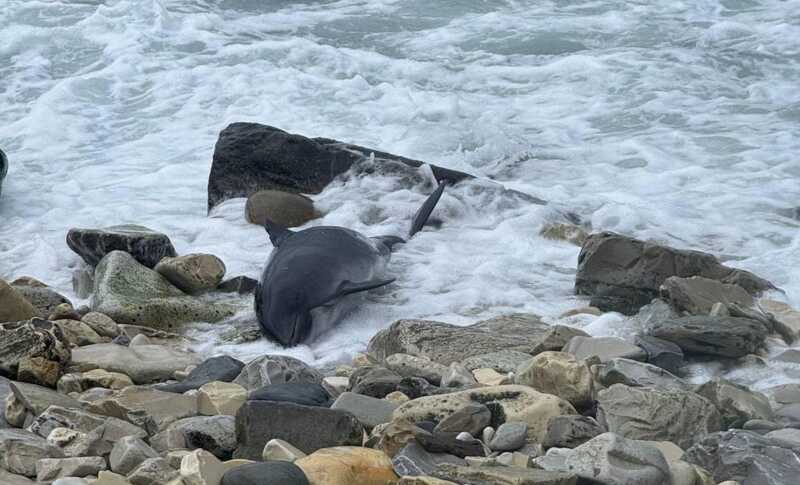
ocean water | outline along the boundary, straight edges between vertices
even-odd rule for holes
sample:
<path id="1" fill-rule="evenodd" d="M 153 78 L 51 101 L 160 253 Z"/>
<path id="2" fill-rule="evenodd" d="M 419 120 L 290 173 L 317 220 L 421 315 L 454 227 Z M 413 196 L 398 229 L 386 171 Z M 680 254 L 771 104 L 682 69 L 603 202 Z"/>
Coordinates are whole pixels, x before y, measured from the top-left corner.
<path id="1" fill-rule="evenodd" d="M 195 326 L 198 350 L 248 358 L 268 352 L 288 353 L 321 366 L 343 361 L 364 348 L 372 334 L 399 318 L 424 318 L 464 324 L 508 312 L 535 312 L 554 322 L 562 312 L 588 303 L 572 293 L 578 247 L 542 238 L 538 231 L 565 211 L 575 212 L 595 230 L 611 230 L 680 247 L 712 252 L 733 266 L 755 271 L 786 291 L 776 296 L 800 308 L 800 222 L 793 208 L 800 206 L 800 0 L 700 0 L 691 2 L 472 0 L 274 1 L 240 0 L 4 0 L 0 6 L 0 144 L 12 161 L 0 204 L 0 277 L 35 276 L 73 298 L 70 273 L 84 263 L 63 242 L 68 229 L 136 222 L 168 233 L 180 253 L 210 252 L 224 259 L 230 275 L 258 276 L 272 248 L 263 230 L 243 221 L 244 200 L 230 200 L 206 216 L 206 184 L 217 133 L 233 121 L 256 121 L 309 136 L 335 138 L 473 173 L 489 180 L 448 189 L 435 214 L 441 225 L 425 230 L 394 255 L 390 268 L 398 283 L 367 296 L 365 304 L 337 330 L 310 345 L 284 351 L 265 340 L 231 346 L 218 340 L 226 324 Z M 326 216 L 312 224 L 342 224 L 370 235 L 401 234 L 432 186 L 385 177 L 347 177 L 312 198 Z M 783 368 L 721 370 L 708 366 L 697 370 L 697 379 L 721 372 L 760 387 L 800 378 Z M 630 320 L 614 314 L 565 320 L 599 335 L 630 335 Z M 547 206 L 530 205 L 498 194 L 497 183 L 549 201 Z M 241 301 L 240 321 L 253 317 L 249 299 Z M 417 182 L 431 179 L 423 168 Z"/>

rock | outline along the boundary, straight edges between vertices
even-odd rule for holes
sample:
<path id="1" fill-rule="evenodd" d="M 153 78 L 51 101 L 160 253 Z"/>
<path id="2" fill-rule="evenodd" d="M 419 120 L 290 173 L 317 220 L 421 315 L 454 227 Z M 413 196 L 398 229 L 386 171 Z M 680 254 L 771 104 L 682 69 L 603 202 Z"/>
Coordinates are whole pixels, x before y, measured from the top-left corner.
<path id="1" fill-rule="evenodd" d="M 614 337 L 591 337 L 575 336 L 563 347 L 563 352 L 573 354 L 575 358 L 581 360 L 592 356 L 596 356 L 600 358 L 601 362 L 607 362 L 612 359 L 617 358 L 625 358 L 633 360 L 642 361 L 646 359 L 646 353 L 640 348 L 621 339 Z"/>
<path id="2" fill-rule="evenodd" d="M 345 392 L 338 397 L 330 408 L 349 412 L 355 416 L 368 431 L 379 424 L 390 422 L 393 411 L 399 406 L 387 400 L 369 397 L 349 392 Z"/>
<path id="3" fill-rule="evenodd" d="M 382 398 L 398 389 L 403 379 L 400 375 L 386 368 L 373 366 L 358 367 L 349 378 L 350 383 L 349 388 L 352 392 L 378 398 Z M 427 386 L 428 382 L 420 378 Z"/>
<path id="4" fill-rule="evenodd" d="M 762 420 L 750 420 L 745 422 L 741 429 L 757 432 L 756 433 L 764 435 L 771 431 L 781 429 L 781 426 L 775 422 Z"/>
<path id="5" fill-rule="evenodd" d="M 80 393 L 92 388 L 100 387 L 110 389 L 117 390 L 134 385 L 133 381 L 125 374 L 114 372 L 109 372 L 103 369 L 96 369 L 82 373 L 65 374 L 59 379 L 57 387 L 58 391 L 65 394 L 76 392 Z"/>
<path id="6" fill-rule="evenodd" d="M 176 257 L 164 257 L 153 269 L 160 274 L 176 287 L 187 294 L 195 294 L 214 289 L 221 283 L 226 271 L 225 265 L 218 257 L 208 254 L 189 254 Z"/>
<path id="7" fill-rule="evenodd" d="M 74 349 L 72 353 L 72 360 L 70 368 L 80 372 L 85 372 L 96 369 L 103 369 L 128 375 L 136 384 L 143 384 L 170 379 L 176 371 L 185 369 L 189 365 L 197 364 L 200 360 L 196 354 L 161 345 L 143 345 L 132 347 L 127 347 L 111 343 L 86 346 Z"/>
<path id="8" fill-rule="evenodd" d="M 581 478 L 591 480 L 608 485 L 662 485 L 671 483 L 670 469 L 661 452 L 656 448 L 634 440 L 626 439 L 613 433 L 604 433 L 568 452 L 562 465 L 546 469 L 577 474 Z"/>
<path id="9" fill-rule="evenodd" d="M 150 345 L 152 344 L 149 338 L 143 334 L 138 334 L 132 338 L 128 344 L 128 347 L 133 347 L 146 345 Z"/>
<path id="10" fill-rule="evenodd" d="M 245 366 L 241 361 L 226 355 L 208 358 L 195 367 L 184 380 L 178 383 L 158 386 L 159 390 L 170 392 L 183 393 L 189 390 L 198 389 L 207 384 L 215 381 L 228 383 L 234 381 L 242 372 Z"/>
<path id="11" fill-rule="evenodd" d="M 700 276 L 729 284 L 737 284 L 753 295 L 775 287 L 771 283 L 748 272 L 724 266 L 712 255 L 696 251 L 679 250 L 638 240 L 609 232 L 603 232 L 589 235 L 579 255 L 575 286 L 576 293 L 593 296 L 591 304 L 605 311 L 616 311 L 631 316 L 658 295 L 659 288 L 671 276 L 683 277 Z"/>
<path id="12" fill-rule="evenodd" d="M 512 384 L 513 379 L 508 375 L 501 374 L 490 368 L 484 368 L 480 369 L 476 369 L 472 371 L 472 375 L 478 384 L 486 386 L 491 386 Z"/>
<path id="13" fill-rule="evenodd" d="M 690 384 L 676 376 L 661 368 L 653 365 L 626 359 L 619 358 L 611 360 L 603 365 L 599 366 L 598 377 L 599 382 L 608 388 L 614 384 L 623 384 L 633 387 L 652 387 L 662 389 L 691 390 Z"/>
<path id="14" fill-rule="evenodd" d="M 94 283 L 94 273 L 93 268 L 87 267 L 83 267 L 72 271 L 72 283 L 73 291 L 78 298 L 83 299 L 89 298 L 92 294 Z"/>
<path id="15" fill-rule="evenodd" d="M 772 358 L 771 360 L 777 362 L 796 364 L 800 364 L 800 352 L 796 349 L 789 349 Z"/>
<path id="16" fill-rule="evenodd" d="M 236 447 L 236 421 L 234 416 L 222 416 L 198 417 L 192 417 L 181 419 L 171 424 L 168 429 L 177 430 L 183 433 L 187 448 L 192 449 L 201 448 L 211 453 L 221 460 L 230 459 Z"/>
<path id="17" fill-rule="evenodd" d="M 70 458 L 41 459 L 36 464 L 37 480 L 41 482 L 50 481 L 60 478 L 67 477 L 83 477 L 91 475 L 96 475 L 101 471 L 107 468 L 105 459 L 100 457 L 74 457 Z"/>
<path id="18" fill-rule="evenodd" d="M 24 476 L 16 474 L 10 473 L 0 468 L 0 483 L 7 485 L 36 485 L 34 482 Z M 60 484 L 54 484 L 57 485 L 62 485 Z"/>
<path id="19" fill-rule="evenodd" d="M 761 323 L 749 319 L 725 316 L 694 316 L 667 320 L 661 322 L 654 325 L 649 332 L 653 336 L 675 343 L 687 354 L 710 355 L 736 358 L 758 352 L 764 345 L 767 330 Z"/>
<path id="20" fill-rule="evenodd" d="M 488 320 L 464 327 L 423 320 L 400 320 L 375 335 L 370 341 L 368 348 L 369 353 L 379 361 L 393 354 L 402 353 L 428 358 L 445 366 L 475 356 L 509 350 L 534 355 L 545 350 L 560 350 L 564 336 L 576 333 L 585 334 L 579 330 L 566 327 L 548 325 L 534 315 L 516 314 Z M 556 349 L 550 347 L 560 344 Z"/>
<path id="21" fill-rule="evenodd" d="M 394 472 L 391 460 L 383 452 L 365 448 L 340 446 L 338 447 L 322 449 L 296 461 L 295 464 L 305 473 L 310 485 L 350 485 L 354 484 L 365 485 L 391 485 L 399 478 Z"/>
<path id="22" fill-rule="evenodd" d="M 232 469 L 226 472 L 222 478 L 221 485 L 260 485 L 264 484 L 277 485 L 309 485 L 309 482 L 304 473 L 301 469 L 292 463 L 284 461 L 268 461 L 261 463 L 246 464 Z"/>
<path id="23" fill-rule="evenodd" d="M 162 258 L 176 256 L 175 249 L 167 236 L 142 226 L 132 225 L 121 225 L 108 227 L 104 229 L 80 229 L 74 228 L 69 230 L 66 240 L 69 247 L 91 266 L 96 266 L 105 256 L 114 251 L 123 251 L 131 255 L 140 263 L 149 268 L 153 268 Z"/>
<path id="24" fill-rule="evenodd" d="M 98 475 L 98 480 L 91 485 L 133 485 L 126 478 L 125 476 L 115 473 L 108 471 L 101 471 Z"/>
<path id="25" fill-rule="evenodd" d="M 152 434 L 164 429 L 170 424 L 180 419 L 197 415 L 197 397 L 189 395 L 177 395 L 143 387 L 134 386 L 125 388 L 111 395 L 87 404 L 87 409 L 92 412 L 125 420 L 145 429 Z"/>
<path id="26" fill-rule="evenodd" d="M 51 322 L 35 318 L 28 321 L 24 321 L 0 324 L 0 370 L 5 374 L 13 377 L 17 376 L 18 368 L 21 360 L 28 358 L 41 358 L 45 361 L 55 362 L 63 366 L 70 361 L 71 353 L 62 330 Z"/>
<path id="27" fill-rule="evenodd" d="M 647 355 L 646 361 L 651 364 L 659 367 L 674 374 L 684 365 L 684 357 L 683 352 L 679 346 L 671 342 L 651 336 L 637 336 L 635 340 L 635 345 L 643 349 Z"/>
<path id="28" fill-rule="evenodd" d="M 548 351 L 539 354 L 526 363 L 520 366 L 514 378 L 516 384 L 527 385 L 543 393 L 556 395 L 568 401 L 577 408 L 584 408 L 592 402 L 593 380 L 589 366 L 583 361 L 579 361 L 570 353 Z"/>
<path id="29" fill-rule="evenodd" d="M 116 322 L 106 315 L 96 312 L 89 312 L 82 317 L 81 321 L 87 325 L 99 335 L 106 337 L 113 338 L 117 337 L 120 332 L 119 328 Z"/>
<path id="30" fill-rule="evenodd" d="M 114 472 L 126 475 L 137 467 L 148 458 L 159 458 L 158 453 L 140 439 L 135 437 L 130 436 L 121 438 L 114 446 L 109 457 L 110 468 Z"/>
<path id="31" fill-rule="evenodd" d="M 263 227 L 268 220 L 286 227 L 298 227 L 318 217 L 312 200 L 302 195 L 274 190 L 261 190 L 249 196 L 245 206 L 245 217 L 247 221 Z"/>
<path id="32" fill-rule="evenodd" d="M 331 403 L 331 397 L 320 384 L 316 384 L 300 382 L 289 382 L 291 383 L 269 385 L 259 389 L 250 392 L 247 399 L 253 401 L 259 400 L 264 401 L 284 402 L 308 406 L 313 406 L 330 407 Z"/>
<path id="33" fill-rule="evenodd" d="M 267 461 L 273 460 L 293 462 L 300 458 L 307 456 L 306 454 L 289 443 L 283 440 L 277 439 L 273 439 L 267 442 L 262 453 L 262 460 Z"/>
<path id="34" fill-rule="evenodd" d="M 237 293 L 241 295 L 253 293 L 258 283 L 258 281 L 252 278 L 245 276 L 236 276 L 220 283 L 217 287 L 217 291 L 229 293 Z"/>
<path id="35" fill-rule="evenodd" d="M 237 384 L 225 382 L 214 381 L 201 386 L 198 393 L 198 409 L 200 414 L 208 416 L 221 415 L 235 416 L 238 410 L 247 398 L 247 390 Z"/>
<path id="36" fill-rule="evenodd" d="M 697 276 L 686 278 L 673 276 L 666 279 L 660 288 L 660 296 L 670 303 L 677 312 L 686 312 L 692 315 L 708 315 L 715 303 L 721 303 L 727 306 L 734 304 L 750 307 L 754 304 L 753 298 L 749 293 L 739 286 L 734 284 L 726 284 L 714 279 Z"/>
<path id="37" fill-rule="evenodd" d="M 50 320 L 49 316 L 53 313 L 56 308 L 63 304 L 68 304 L 72 306 L 70 301 L 62 295 L 42 284 L 37 285 L 21 284 L 14 282 L 12 286 L 24 299 L 31 303 L 36 310 L 36 317 Z"/>
<path id="38" fill-rule="evenodd" d="M 414 435 L 418 443 L 429 452 L 434 453 L 444 453 L 453 455 L 462 458 L 469 456 L 485 456 L 486 450 L 483 443 L 464 432 L 459 433 L 445 432 L 430 432 L 423 431 Z"/>
<path id="39" fill-rule="evenodd" d="M 532 358 L 532 354 L 509 350 L 502 350 L 500 351 L 477 355 L 466 359 L 462 363 L 467 369 L 473 371 L 477 369 L 490 368 L 501 374 L 507 374 L 510 372 L 515 372 L 520 365 L 528 361 Z"/>
<path id="40" fill-rule="evenodd" d="M 773 323 L 777 328 L 776 329 L 790 344 L 800 338 L 800 312 L 783 302 L 767 299 L 762 299 L 757 303 L 761 309 L 772 317 Z"/>
<path id="41" fill-rule="evenodd" d="M 349 386 L 349 377 L 329 376 L 331 377 L 325 377 L 322 382 L 322 385 L 328 394 L 335 398 L 342 394 Z"/>
<path id="42" fill-rule="evenodd" d="M 783 404 L 787 404 L 800 403 L 800 384 L 792 383 L 790 384 L 785 384 L 772 387 L 764 391 L 773 398 L 776 403 Z"/>
<path id="43" fill-rule="evenodd" d="M 769 421 L 773 416 L 768 397 L 759 392 L 752 391 L 745 387 L 723 379 L 715 379 L 707 382 L 698 388 L 696 392 L 710 401 L 718 408 L 721 414 L 723 429 L 740 428 L 749 420 L 758 419 Z"/>
<path id="44" fill-rule="evenodd" d="M 794 482 L 800 471 L 800 455 L 791 448 L 778 441 L 748 431 L 738 430 L 730 430 L 709 435 L 685 452 L 683 459 L 688 462 L 697 465 L 710 472 L 717 483 L 726 480 L 737 480 L 747 484 L 772 485 L 787 485 Z"/>
<path id="45" fill-rule="evenodd" d="M 11 381 L 1 376 L 0 377 L 0 429 L 6 428 L 10 426 L 6 420 L 5 415 L 5 408 L 6 398 L 12 394 L 9 384 Z"/>
<path id="46" fill-rule="evenodd" d="M 433 385 L 440 385 L 443 377 L 449 372 L 448 367 L 434 362 L 429 359 L 412 355 L 399 353 L 391 355 L 385 359 L 385 363 L 386 367 L 403 377 L 421 377 L 425 379 Z"/>
<path id="47" fill-rule="evenodd" d="M 149 458 L 145 460 L 138 466 L 128 474 L 128 480 L 134 485 L 151 485 L 157 483 L 166 483 L 179 477 L 179 472 L 170 466 L 168 462 L 163 458 L 159 457 L 157 458 Z"/>
<path id="48" fill-rule="evenodd" d="M 507 422 L 500 425 L 497 429 L 492 439 L 488 444 L 489 448 L 493 451 L 498 452 L 518 450 L 524 446 L 528 434 L 527 424 L 523 422 Z"/>
<path id="49" fill-rule="evenodd" d="M 220 485 L 223 476 L 228 469 L 223 463 L 210 453 L 204 450 L 196 450 L 191 453 L 183 457 L 180 467 L 180 475 L 185 485 Z"/>
<path id="50" fill-rule="evenodd" d="M 362 445 L 363 427 L 353 415 L 344 411 L 285 403 L 266 401 L 248 401 L 239 410 L 236 417 L 236 427 L 238 447 L 235 453 L 234 458 L 259 459 L 267 441 L 281 438 L 306 453 L 311 453 L 322 448 L 345 445 Z"/>
<path id="51" fill-rule="evenodd" d="M 20 294 L 18 290 L 9 285 L 5 280 L 0 279 L 0 323 L 7 322 L 16 322 L 28 320 L 38 316 L 38 311 L 25 297 Z"/>
<path id="52" fill-rule="evenodd" d="M 556 416 L 550 419 L 547 426 L 547 432 L 541 444 L 546 448 L 575 448 L 605 432 L 602 426 L 599 425 L 596 420 L 588 416 L 574 415 L 566 415 L 562 416 Z"/>
<path id="53" fill-rule="evenodd" d="M 775 421 L 786 426 L 796 427 L 800 427 L 800 403 L 792 403 L 774 408 Z M 8 418 L 8 407 L 6 413 Z"/>
<path id="54" fill-rule="evenodd" d="M 81 404 L 72 398 L 45 387 L 26 383 L 15 382 L 9 384 L 14 397 L 12 399 L 31 414 L 38 416 L 53 404 L 64 408 L 80 408 Z M 8 416 L 8 405 L 5 410 Z"/>
<path id="55" fill-rule="evenodd" d="M 561 240 L 566 241 L 578 246 L 582 246 L 589 234 L 581 227 L 573 224 L 561 223 L 547 223 L 540 231 L 540 235 L 547 239 L 556 240 Z"/>
<path id="56" fill-rule="evenodd" d="M 691 392 L 685 391 L 626 386 L 621 384 L 616 384 L 598 393 L 598 422 L 610 431 L 630 439 L 662 441 L 670 441 L 685 449 L 703 438 L 708 434 L 720 430 L 720 416 L 715 406 L 705 398 Z"/>
<path id="57" fill-rule="evenodd" d="M 477 384 L 475 379 L 471 372 L 458 362 L 454 362 L 450 364 L 447 372 L 442 378 L 441 383 L 442 387 L 449 388 L 458 388 L 471 387 Z"/>
<path id="58" fill-rule="evenodd" d="M 57 325 L 62 331 L 65 337 L 66 341 L 75 346 L 83 346 L 111 341 L 108 337 L 103 337 L 98 334 L 88 325 L 78 320 L 56 320 L 52 322 Z"/>
<path id="59" fill-rule="evenodd" d="M 52 312 L 46 319 L 52 321 L 61 320 L 75 320 L 79 321 L 82 317 L 72 306 L 70 303 L 63 303 L 55 307 Z"/>
<path id="60" fill-rule="evenodd" d="M 120 251 L 112 251 L 96 267 L 92 310 L 106 314 L 118 323 L 140 325 L 161 329 L 174 329 L 179 324 L 189 322 L 215 322 L 234 315 L 234 309 L 230 305 L 210 302 L 188 296 L 180 290 L 169 283 L 163 276 L 138 263 L 130 254 Z"/>
<path id="61" fill-rule="evenodd" d="M 162 453 L 177 450 L 186 450 L 188 447 L 186 436 L 184 434 L 183 430 L 167 427 L 169 428 L 155 434 L 149 438 L 149 443 L 152 448 L 163 455 Z"/>
<path id="62" fill-rule="evenodd" d="M 417 422 L 433 419 L 440 421 L 467 405 L 478 403 L 486 405 L 492 412 L 492 425 L 497 426 L 508 421 L 520 421 L 528 424 L 528 439 L 539 443 L 546 433 L 548 419 L 554 416 L 577 413 L 567 401 L 552 395 L 540 393 L 526 386 L 512 385 L 480 388 L 447 394 L 424 397 L 410 401 L 397 408 L 393 414 L 393 421 L 402 420 Z"/>
<path id="63" fill-rule="evenodd" d="M 0 468 L 9 472 L 30 477 L 36 476 L 36 464 L 39 459 L 46 458 L 61 458 L 61 452 L 56 448 L 49 445 L 45 439 L 28 431 L 17 429 L 0 429 Z"/>
<path id="64" fill-rule="evenodd" d="M 77 408 L 68 408 L 52 405 L 34 419 L 27 429 L 43 437 L 48 437 L 57 428 L 66 428 L 84 433 L 89 433 L 103 425 L 103 432 L 101 436 L 108 441 L 115 441 L 124 436 L 132 436 L 143 438 L 147 436 L 144 430 L 130 423 L 114 417 L 109 417 L 91 413 Z"/>
<path id="65" fill-rule="evenodd" d="M 400 476 L 420 476 L 429 475 L 435 473 L 438 465 L 442 463 L 448 463 L 460 466 L 467 465 L 464 459 L 444 453 L 431 453 L 427 451 L 415 441 L 411 441 L 400 450 L 392 459 L 393 469 Z"/>
<path id="66" fill-rule="evenodd" d="M 261 388 L 268 385 L 294 382 L 321 383 L 324 376 L 320 372 L 301 361 L 292 357 L 276 355 L 266 355 L 250 362 L 244 367 L 239 375 L 233 382 L 242 386 L 249 390 Z"/>
<path id="67" fill-rule="evenodd" d="M 485 405 L 478 403 L 471 403 L 460 408 L 453 413 L 441 420 L 434 430 L 436 432 L 458 432 L 465 431 L 474 436 L 478 436 L 482 433 L 483 429 L 487 427 L 491 421 L 492 416 L 491 412 Z"/>
<path id="68" fill-rule="evenodd" d="M 310 138 L 285 132 L 274 127 L 252 123 L 233 123 L 226 127 L 220 134 L 215 147 L 208 187 L 208 210 L 229 198 L 248 197 L 261 190 L 273 190 L 294 193 L 316 194 L 321 192 L 335 177 L 353 168 L 360 172 L 387 171 L 412 176 L 423 163 L 371 149 L 322 138 Z M 453 183 L 472 177 L 466 174 L 429 164 L 437 180 L 448 180 Z"/>
<path id="69" fill-rule="evenodd" d="M 396 483 L 399 485 L 459 485 L 454 482 L 449 481 L 427 476 L 404 476 Z"/>
<path id="70" fill-rule="evenodd" d="M 24 357 L 19 362 L 17 373 L 17 379 L 20 381 L 50 387 L 56 387 L 61 371 L 61 366 L 58 362 L 47 360 L 41 357 Z"/>
<path id="71" fill-rule="evenodd" d="M 437 467 L 436 476 L 459 483 L 481 485 L 489 483 L 493 485 L 578 485 L 574 474 L 555 472 L 536 469 L 525 469 L 516 467 L 498 466 L 477 467 L 459 466 L 448 464 L 442 464 Z"/>

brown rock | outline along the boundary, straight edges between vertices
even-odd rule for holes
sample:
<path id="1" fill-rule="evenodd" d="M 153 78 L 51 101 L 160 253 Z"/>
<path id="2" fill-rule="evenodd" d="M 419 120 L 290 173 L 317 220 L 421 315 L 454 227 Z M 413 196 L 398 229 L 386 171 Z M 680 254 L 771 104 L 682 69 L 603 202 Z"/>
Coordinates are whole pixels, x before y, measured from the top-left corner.
<path id="1" fill-rule="evenodd" d="M 252 194 L 247 200 L 245 208 L 245 215 L 248 222 L 264 226 L 266 218 L 286 227 L 295 227 L 300 226 L 318 217 L 311 199 L 301 195 L 273 190 L 264 190 Z"/>
<path id="2" fill-rule="evenodd" d="M 392 463 L 388 456 L 381 451 L 358 447 L 333 447 L 319 450 L 306 457 L 299 459 L 295 463 L 306 474 L 310 485 L 391 485 L 399 478 L 394 472 Z"/>
<path id="3" fill-rule="evenodd" d="M 0 280 L 0 323 L 7 322 L 15 322 L 27 320 L 37 316 L 37 309 L 4 280 Z"/>

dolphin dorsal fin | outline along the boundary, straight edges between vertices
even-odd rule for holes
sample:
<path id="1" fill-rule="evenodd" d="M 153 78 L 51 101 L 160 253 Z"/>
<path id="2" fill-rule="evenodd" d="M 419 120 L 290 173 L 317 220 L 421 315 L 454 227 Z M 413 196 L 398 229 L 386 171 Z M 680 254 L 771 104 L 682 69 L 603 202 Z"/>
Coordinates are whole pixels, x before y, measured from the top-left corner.
<path id="1" fill-rule="evenodd" d="M 429 196 L 414 216 L 409 232 L 409 237 L 411 237 L 422 229 L 439 200 L 447 183 L 447 180 L 442 180 L 435 191 Z"/>
<path id="2" fill-rule="evenodd" d="M 265 229 L 266 230 L 273 245 L 273 246 L 278 247 L 289 237 L 294 234 L 294 232 L 282 225 L 276 223 L 267 218 L 264 225 Z"/>

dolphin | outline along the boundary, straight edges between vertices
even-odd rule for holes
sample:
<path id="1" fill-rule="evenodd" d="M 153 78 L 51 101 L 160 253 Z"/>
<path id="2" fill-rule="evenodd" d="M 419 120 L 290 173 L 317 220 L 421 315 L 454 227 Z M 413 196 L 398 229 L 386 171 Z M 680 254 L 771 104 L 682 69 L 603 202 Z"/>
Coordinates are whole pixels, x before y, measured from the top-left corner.
<path id="1" fill-rule="evenodd" d="M 288 347 L 312 341 L 338 323 L 347 312 L 357 304 L 352 295 L 390 284 L 396 279 L 385 276 L 385 271 L 394 246 L 406 241 L 399 236 L 367 237 L 356 231 L 338 226 L 319 226 L 294 232 L 267 219 L 265 228 L 274 247 L 255 292 L 255 311 L 261 328 L 266 337 Z M 426 200 L 413 218 L 409 232 L 409 238 L 422 229 L 443 193 L 447 181 L 441 181 L 437 188 Z"/>

